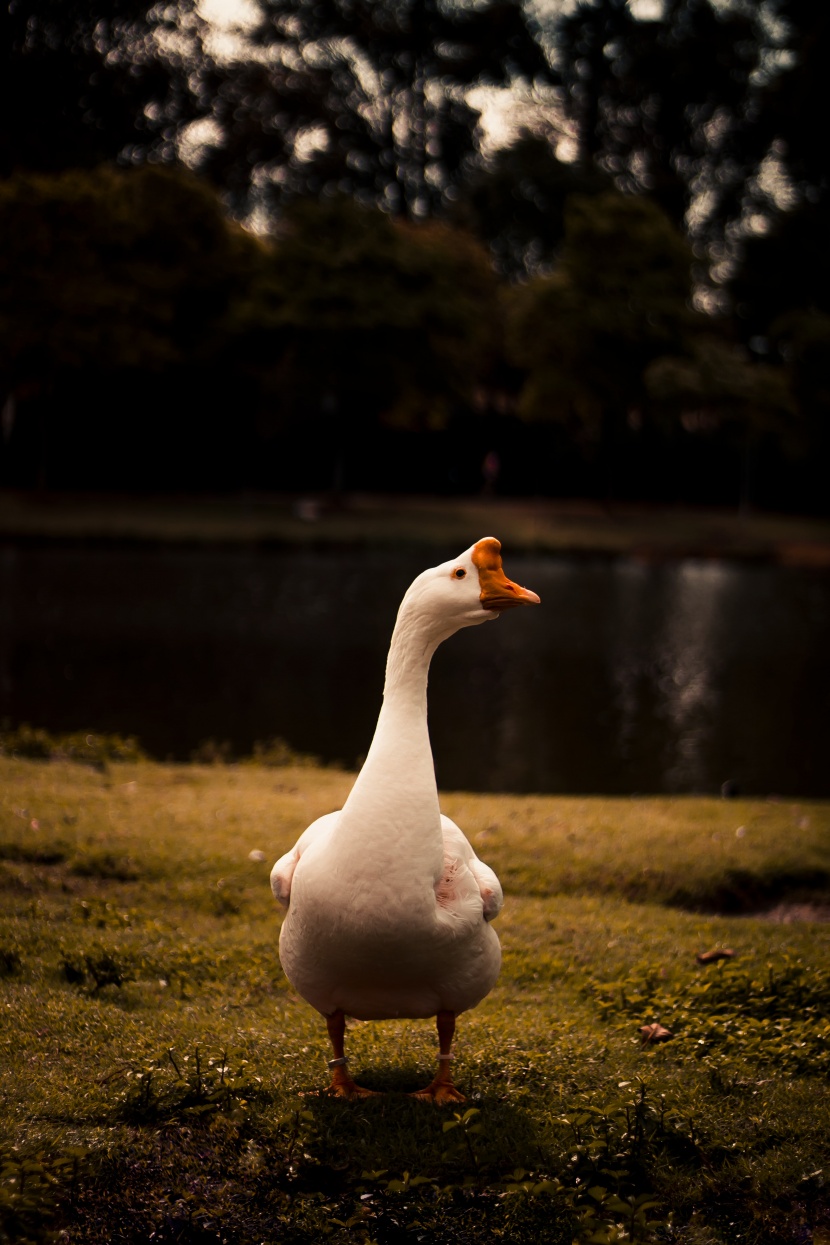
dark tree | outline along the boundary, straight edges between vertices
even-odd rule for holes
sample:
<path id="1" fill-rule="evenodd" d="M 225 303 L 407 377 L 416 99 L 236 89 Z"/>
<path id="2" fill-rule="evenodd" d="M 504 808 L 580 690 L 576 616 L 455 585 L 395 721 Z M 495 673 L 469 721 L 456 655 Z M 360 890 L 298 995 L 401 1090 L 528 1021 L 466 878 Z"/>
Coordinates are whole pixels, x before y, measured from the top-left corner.
<path id="1" fill-rule="evenodd" d="M 758 87 L 754 127 L 756 149 L 764 154 L 761 176 L 747 184 L 747 201 L 762 227 L 743 232 L 729 285 L 739 333 L 759 359 L 772 363 L 787 373 L 802 418 L 801 459 L 805 473 L 798 504 L 827 507 L 827 474 L 830 467 L 830 260 L 826 241 L 830 232 L 830 147 L 826 134 L 826 120 L 830 106 L 830 79 L 826 70 L 830 53 L 830 14 L 825 7 L 802 0 L 779 0 L 771 7 L 776 17 L 779 47 Z"/>
<path id="2" fill-rule="evenodd" d="M 469 409 L 497 339 L 496 283 L 485 251 L 469 236 L 437 223 L 410 225 L 344 199 L 297 203 L 288 210 L 266 270 L 255 308 L 261 330 L 269 336 L 273 370 L 271 381 L 280 423 L 289 418 L 296 430 L 310 427 L 320 411 L 340 441 L 370 440 L 379 427 L 428 432 L 444 427 L 456 409 Z"/>
<path id="3" fill-rule="evenodd" d="M 743 239 L 738 265 L 729 286 L 735 308 L 737 329 L 758 359 L 773 364 L 788 376 L 803 421 L 802 434 L 797 449 L 813 482 L 804 486 L 801 505 L 814 504 L 827 496 L 827 475 L 830 468 L 830 255 L 826 244 L 830 226 L 830 201 L 817 195 L 818 203 L 802 202 L 787 212 L 776 213 L 766 231 Z"/>
<path id="4" fill-rule="evenodd" d="M 194 0 L 150 7 L 145 0 L 11 0 L 0 15 L 0 177 L 19 169 L 49 172 L 74 167 L 92 167 L 105 160 L 174 162 L 177 157 L 176 141 L 184 126 L 200 115 L 201 107 L 196 70 L 204 57 L 201 41 L 203 26 Z"/>
<path id="5" fill-rule="evenodd" d="M 494 0 L 474 6 L 430 0 L 260 0 L 261 19 L 253 37 L 259 53 L 217 69 L 213 82 L 219 141 L 206 153 L 203 167 L 222 185 L 232 185 L 241 200 L 272 202 L 294 195 L 340 192 L 412 219 L 441 212 L 454 197 L 477 151 L 478 111 L 468 103 L 468 90 L 479 85 L 507 85 L 519 78 L 536 79 L 548 74 L 548 64 L 519 0 Z"/>
<path id="6" fill-rule="evenodd" d="M 446 486 L 445 431 L 459 415 L 475 409 L 477 393 L 499 343 L 498 299 L 495 278 L 485 250 L 468 235 L 437 222 L 412 224 L 357 204 L 346 196 L 293 202 L 283 212 L 278 237 L 266 247 L 266 260 L 234 327 L 239 346 L 238 366 L 244 362 L 257 378 L 261 397 L 257 427 L 258 460 L 255 483 L 286 490 L 333 488 L 427 491 Z"/>
<path id="7" fill-rule="evenodd" d="M 691 251 L 686 241 L 661 211 L 644 197 L 624 196 L 614 191 L 594 198 L 572 197 L 565 216 L 565 241 L 559 262 L 552 273 L 515 288 L 509 295 L 510 344 L 514 360 L 525 370 L 526 378 L 520 398 L 520 410 L 529 420 L 554 420 L 569 425 L 578 439 L 611 450 L 630 424 L 640 418 L 646 399 L 644 372 L 653 359 L 683 352 L 684 344 L 700 317 L 689 309 Z"/>
<path id="8" fill-rule="evenodd" d="M 769 155 L 785 172 L 791 188 L 798 200 L 814 205 L 827 202 L 830 195 L 830 146 L 827 139 L 827 118 L 830 113 L 830 78 L 827 69 L 830 52 L 830 9 L 811 0 L 775 0 L 768 6 L 776 22 L 777 38 L 767 54 L 767 63 L 758 83 L 754 120 L 755 147 L 763 156 Z"/>
<path id="9" fill-rule="evenodd" d="M 293 204 L 282 219 L 279 240 L 266 243 L 228 220 L 215 193 L 191 174 L 149 167 L 133 170 L 105 168 L 52 175 L 19 173 L 0 184 L 0 483 L 20 486 L 120 488 L 296 487 L 326 487 L 347 479 L 393 487 L 401 473 L 418 487 L 419 473 L 405 462 L 378 473 L 378 447 L 421 456 L 428 474 L 430 435 L 475 406 L 476 393 L 498 343 L 497 290 L 486 251 L 467 235 L 435 222 L 412 225 L 344 198 Z"/>
<path id="10" fill-rule="evenodd" d="M 747 187 L 748 202 L 761 216 L 762 229 L 745 232 L 739 251 L 739 260 L 730 287 L 745 337 L 765 351 L 777 335 L 776 322 L 795 313 L 814 311 L 830 315 L 830 266 L 826 241 L 830 224 L 830 147 L 826 133 L 826 120 L 830 106 L 830 77 L 826 71 L 830 52 L 830 13 L 823 7 L 796 0 L 781 0 L 774 6 L 782 29 L 781 41 L 787 58 L 777 61 L 775 71 L 767 74 L 759 89 L 755 122 L 756 146 L 766 157 L 766 174 Z"/>
<path id="11" fill-rule="evenodd" d="M 0 405 L 3 409 L 0 476 L 5 482 L 104 487 L 176 485 L 209 478 L 211 456 L 230 462 L 245 440 L 245 421 L 253 417 L 256 387 L 245 382 L 253 363 L 242 343 L 250 317 L 249 304 L 266 255 L 263 245 L 227 219 L 213 191 L 190 175 L 164 169 L 119 170 L 108 166 L 91 172 L 76 170 L 54 175 L 21 173 L 0 183 Z"/>
<path id="12" fill-rule="evenodd" d="M 624 190 L 650 193 L 676 223 L 681 224 L 693 199 L 706 192 L 708 214 L 734 216 L 745 182 L 758 160 L 757 141 L 751 127 L 755 79 L 762 70 L 771 37 L 765 24 L 765 6 L 719 6 L 708 0 L 666 0 L 660 19 L 642 20 L 634 16 L 626 0 L 581 0 L 576 9 L 559 20 L 555 26 L 556 64 L 562 77 L 567 114 L 577 130 L 580 161 L 606 169 Z"/>
<path id="13" fill-rule="evenodd" d="M 472 177 L 462 192 L 456 212 L 458 219 L 489 244 L 498 271 L 508 277 L 532 276 L 550 268 L 564 239 L 566 204 L 570 196 L 599 194 L 612 188 L 610 179 L 598 170 L 559 160 L 545 137 L 525 131 L 509 146 L 498 150 Z"/>

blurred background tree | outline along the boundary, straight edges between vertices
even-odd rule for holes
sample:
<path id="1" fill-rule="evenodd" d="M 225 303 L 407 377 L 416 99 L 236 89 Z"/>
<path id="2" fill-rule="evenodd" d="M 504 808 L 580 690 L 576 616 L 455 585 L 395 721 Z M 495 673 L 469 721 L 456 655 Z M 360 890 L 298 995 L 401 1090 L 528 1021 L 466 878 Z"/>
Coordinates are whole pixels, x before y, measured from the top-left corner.
<path id="1" fill-rule="evenodd" d="M 236 57 L 213 67 L 211 80 L 217 138 L 204 151 L 200 165 L 218 184 L 233 186 L 237 211 L 263 203 L 268 210 L 288 196 L 342 193 L 414 220 L 440 213 L 452 202 L 473 165 L 478 150 L 480 113 L 470 98 L 471 89 L 482 85 L 508 87 L 519 79 L 532 80 L 549 77 L 549 66 L 536 37 L 535 24 L 519 0 L 486 0 L 473 6 L 426 0 L 257 0 L 258 19 L 248 38 L 257 55 Z"/>
<path id="2" fill-rule="evenodd" d="M 823 136 L 829 16 L 806 0 L 762 0 L 756 5 L 674 0 L 644 7 L 621 0 L 581 0 L 566 8 L 491 0 L 472 6 L 435 0 L 253 0 L 250 21 L 219 33 L 195 0 L 157 6 L 121 0 L 37 4 L 16 0 L 2 14 L 3 118 L 0 129 L 1 388 L 0 480 L 25 486 L 479 488 L 483 452 L 501 456 L 499 487 L 514 491 L 577 491 L 826 508 L 830 378 L 827 287 L 828 148 Z M 516 124 L 493 128 L 495 104 Z"/>
<path id="3" fill-rule="evenodd" d="M 50 175 L 22 173 L 0 182 L 0 337 L 0 375 L 4 388 L 5 475 L 23 484 L 69 487 L 177 487 L 180 481 L 193 486 L 217 481 L 216 470 L 233 475 L 234 445 L 244 441 L 245 409 L 256 393 L 237 390 L 238 378 L 225 375 L 233 306 L 248 290 L 262 258 L 263 244 L 227 219 L 213 192 L 191 175 L 150 167 L 128 172 L 107 167 Z M 236 409 L 231 437 L 221 409 Z"/>
<path id="4" fill-rule="evenodd" d="M 553 272 L 516 288 L 510 293 L 512 351 L 525 376 L 520 396 L 520 411 L 529 419 L 553 419 L 571 424 L 575 435 L 588 443 L 613 444 L 627 426 L 641 424 L 645 399 L 644 372 L 656 356 L 681 352 L 686 338 L 701 317 L 690 308 L 692 250 L 656 205 L 647 199 L 611 192 L 592 198 L 573 196 L 566 207 L 563 248 Z"/>
<path id="5" fill-rule="evenodd" d="M 523 379 L 518 409 L 529 420 L 562 423 L 595 461 L 607 494 L 669 495 L 678 482 L 680 460 L 688 455 L 690 438 L 698 451 L 720 441 L 738 453 L 741 495 L 745 505 L 750 503 L 749 447 L 765 441 L 776 452 L 804 448 L 787 371 L 753 362 L 747 350 L 731 338 L 728 323 L 694 309 L 692 302 L 692 248 L 652 199 L 611 192 L 591 198 L 573 197 L 567 203 L 562 250 L 552 273 L 517 287 L 510 294 L 509 346 Z M 662 487 L 649 478 L 656 461 L 662 465 Z"/>
<path id="6" fill-rule="evenodd" d="M 259 277 L 245 332 L 258 358 L 269 360 L 263 382 L 271 399 L 262 408 L 259 429 L 271 476 L 283 487 L 329 483 L 336 487 L 371 487 L 374 481 L 406 475 L 439 484 L 443 444 L 434 434 L 444 432 L 459 413 L 470 409 L 494 351 L 500 348 L 496 281 L 486 251 L 470 236 L 437 223 L 416 227 L 346 198 L 298 201 L 289 209 Z"/>
<path id="7" fill-rule="evenodd" d="M 347 199 L 297 203 L 284 219 L 278 240 L 266 243 L 229 221 L 212 191 L 190 174 L 149 167 L 134 172 L 104 168 L 55 175 L 21 174 L 0 183 L 0 236 L 15 242 L 0 249 L 0 375 L 5 379 L 5 478 L 43 487 L 237 487 L 249 483 L 285 487 L 344 486 L 347 464 L 353 482 L 369 487 L 376 473 L 427 462 L 434 446 L 425 435 L 445 429 L 457 410 L 469 408 L 498 339 L 496 281 L 485 250 L 469 236 L 438 224 L 415 228 Z"/>
<path id="8" fill-rule="evenodd" d="M 24 169 L 47 172 L 71 168 L 90 168 L 105 160 L 176 162 L 178 137 L 186 126 L 204 114 L 199 69 L 205 62 L 204 23 L 195 0 L 149 7 L 144 0 L 12 0 L 0 14 L 0 177 Z"/>
<path id="9" fill-rule="evenodd" d="M 721 223 L 735 214 L 743 185 L 759 154 L 746 135 L 758 75 L 771 48 L 771 5 L 716 5 L 703 0 L 665 0 L 659 17 L 639 18 L 626 0 L 583 0 L 557 21 L 555 32 L 556 57 L 561 72 L 566 113 L 575 130 L 578 161 L 585 167 L 598 166 L 612 175 L 621 190 L 651 195 L 676 224 L 682 226 L 692 205 L 698 203 L 698 212 Z"/>
<path id="10" fill-rule="evenodd" d="M 565 207 L 571 196 L 598 194 L 613 188 L 613 180 L 599 170 L 559 159 L 548 137 L 523 128 L 510 146 L 496 150 L 489 159 L 481 161 L 460 193 L 454 212 L 455 219 L 488 243 L 497 271 L 504 276 L 513 279 L 533 276 L 551 268 L 557 256 L 565 234 Z"/>

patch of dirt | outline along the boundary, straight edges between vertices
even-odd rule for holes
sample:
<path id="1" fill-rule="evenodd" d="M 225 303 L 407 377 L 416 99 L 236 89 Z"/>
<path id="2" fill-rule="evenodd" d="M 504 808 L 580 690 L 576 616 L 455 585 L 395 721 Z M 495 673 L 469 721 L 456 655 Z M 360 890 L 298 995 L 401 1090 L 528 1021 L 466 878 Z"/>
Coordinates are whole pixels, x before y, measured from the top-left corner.
<path id="1" fill-rule="evenodd" d="M 764 919 L 776 923 L 787 924 L 807 922 L 830 923 L 830 901 L 805 902 L 791 901 L 782 901 L 773 908 L 759 915 Z"/>
<path id="2" fill-rule="evenodd" d="M 830 919 L 830 870 L 807 867 L 777 872 L 770 875 L 757 874 L 745 869 L 731 869 L 726 871 L 705 895 L 680 892 L 673 897 L 673 904 L 686 910 L 730 917 L 758 917 L 782 922 L 786 919 L 824 921 Z"/>

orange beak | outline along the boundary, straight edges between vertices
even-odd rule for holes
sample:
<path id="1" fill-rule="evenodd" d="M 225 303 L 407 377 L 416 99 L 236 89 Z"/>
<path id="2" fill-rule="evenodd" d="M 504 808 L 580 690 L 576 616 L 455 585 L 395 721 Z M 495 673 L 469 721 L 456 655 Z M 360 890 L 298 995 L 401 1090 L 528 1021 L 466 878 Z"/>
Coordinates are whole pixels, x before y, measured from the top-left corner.
<path id="1" fill-rule="evenodd" d="M 537 594 L 518 585 L 506 577 L 503 571 L 500 552 L 501 546 L 497 539 L 490 537 L 478 541 L 472 550 L 472 560 L 478 570 L 481 589 L 480 600 L 484 609 L 500 611 L 524 604 L 537 604 L 541 601 Z"/>

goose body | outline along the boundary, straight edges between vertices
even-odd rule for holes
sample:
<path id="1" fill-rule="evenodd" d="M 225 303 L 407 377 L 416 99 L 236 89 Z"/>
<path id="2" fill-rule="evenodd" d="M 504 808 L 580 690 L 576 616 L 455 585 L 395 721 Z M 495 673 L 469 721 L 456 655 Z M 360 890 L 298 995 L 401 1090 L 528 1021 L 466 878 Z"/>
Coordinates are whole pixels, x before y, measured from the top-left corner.
<path id="1" fill-rule="evenodd" d="M 422 1093 L 440 1102 L 461 1097 L 451 1085 L 446 1065 L 455 1016 L 479 1003 L 495 985 L 500 967 L 500 943 L 490 923 L 502 906 L 502 890 L 494 872 L 476 856 L 464 833 L 440 811 L 427 723 L 427 679 L 430 660 L 438 644 L 459 629 L 493 619 L 510 606 L 539 602 L 537 595 L 510 582 L 502 571 L 499 541 L 489 537 L 479 541 L 458 558 L 422 573 L 409 588 L 400 606 L 388 656 L 383 704 L 369 753 L 342 810 L 318 818 L 273 868 L 270 881 L 275 896 L 287 909 L 280 936 L 280 959 L 294 990 L 326 1017 L 335 1050 L 332 1091 L 351 1097 L 364 1092 L 347 1076 L 342 1048 L 342 1018 L 349 1015 L 361 1020 L 438 1017 L 442 1065 L 435 1083 Z"/>
<path id="2" fill-rule="evenodd" d="M 289 912 L 280 937 L 280 956 L 285 973 L 298 993 L 325 1016 L 340 1010 L 357 1019 L 427 1018 L 445 1010 L 457 1014 L 477 1005 L 497 981 L 501 958 L 498 936 L 488 923 L 498 914 L 502 903 L 501 887 L 493 871 L 479 861 L 459 828 L 446 816 L 437 819 L 441 840 L 438 852 L 425 850 L 413 859 L 394 854 L 389 844 L 370 847 L 362 862 L 339 849 L 337 830 L 341 814 L 333 813 L 314 823 L 296 846 L 303 864 L 293 877 Z"/>

